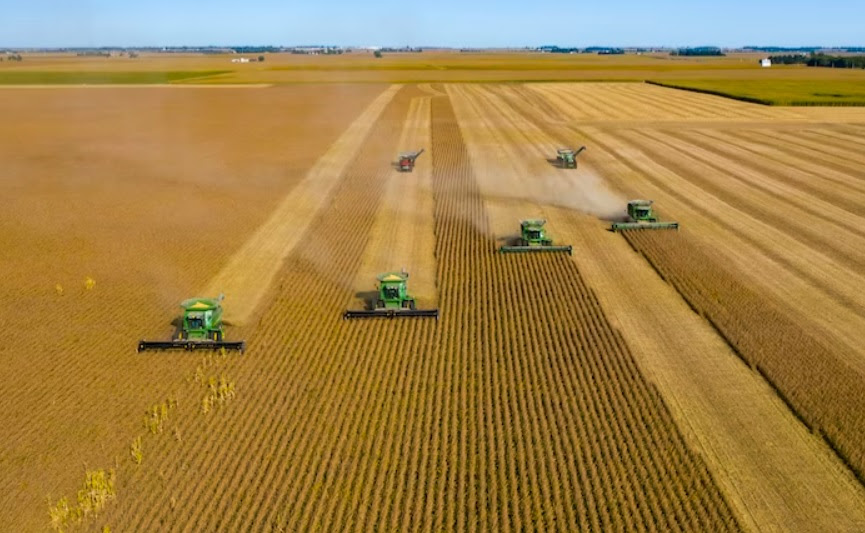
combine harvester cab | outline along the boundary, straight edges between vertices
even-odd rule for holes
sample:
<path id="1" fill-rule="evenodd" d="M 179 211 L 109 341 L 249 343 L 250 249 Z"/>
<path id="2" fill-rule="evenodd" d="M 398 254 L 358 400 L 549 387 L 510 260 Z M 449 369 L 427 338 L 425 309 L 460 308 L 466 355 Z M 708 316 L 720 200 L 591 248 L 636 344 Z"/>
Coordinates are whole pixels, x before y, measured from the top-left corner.
<path id="1" fill-rule="evenodd" d="M 423 148 L 417 151 L 405 152 L 399 152 L 397 167 L 398 171 L 403 172 L 412 172 L 417 158 L 424 152 Z"/>
<path id="2" fill-rule="evenodd" d="M 630 230 L 657 229 L 673 229 L 678 230 L 679 224 L 676 222 L 658 222 L 654 214 L 652 206 L 653 201 L 649 200 L 632 200 L 628 202 L 627 209 L 629 221 L 625 222 L 617 222 L 613 223 L 611 228 L 613 232 Z"/>
<path id="3" fill-rule="evenodd" d="M 224 334 L 222 318 L 223 311 L 221 303 L 225 295 L 221 295 L 217 298 L 193 298 L 185 300 L 180 304 L 183 309 L 182 323 L 175 339 L 168 341 L 151 341 L 141 340 L 138 345 L 138 352 L 149 350 L 177 350 L 181 349 L 189 351 L 201 349 L 212 350 L 237 350 L 243 353 L 245 346 L 245 341 L 223 341 Z"/>
<path id="4" fill-rule="evenodd" d="M 565 252 L 572 254 L 572 245 L 553 245 L 552 240 L 546 233 L 544 226 L 547 221 L 539 219 L 528 219 L 520 222 L 521 230 L 521 235 L 516 245 L 504 245 L 499 248 L 500 253 L 520 253 L 543 252 Z"/>
<path id="5" fill-rule="evenodd" d="M 570 148 L 561 148 L 557 150 L 557 161 L 560 167 L 564 169 L 576 169 L 578 165 L 577 162 L 577 157 L 587 148 L 583 146 L 576 151 Z"/>
<path id="6" fill-rule="evenodd" d="M 377 318 L 416 317 L 428 317 L 439 318 L 439 309 L 417 309 L 415 299 L 407 291 L 408 272 L 401 272 L 389 272 L 378 275 L 377 279 L 379 283 L 378 293 L 372 309 L 356 310 L 345 310 L 343 319 L 358 318 Z"/>

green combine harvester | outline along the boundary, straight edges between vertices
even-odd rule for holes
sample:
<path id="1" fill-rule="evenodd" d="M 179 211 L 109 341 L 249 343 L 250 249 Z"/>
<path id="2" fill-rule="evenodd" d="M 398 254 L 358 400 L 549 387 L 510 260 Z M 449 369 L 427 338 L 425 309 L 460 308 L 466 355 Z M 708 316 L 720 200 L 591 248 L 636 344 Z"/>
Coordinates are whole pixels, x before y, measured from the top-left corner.
<path id="1" fill-rule="evenodd" d="M 182 323 L 174 339 L 167 341 L 151 341 L 141 340 L 138 345 L 138 352 L 149 350 L 164 350 L 181 349 L 190 351 L 199 349 L 220 350 L 237 350 L 242 353 L 245 349 L 245 341 L 235 341 L 231 342 L 223 340 L 224 334 L 222 318 L 223 312 L 221 303 L 225 295 L 221 295 L 217 298 L 193 298 L 183 301 L 180 305 L 183 309 Z"/>
<path id="2" fill-rule="evenodd" d="M 654 214 L 651 200 L 630 200 L 627 205 L 628 221 L 624 222 L 618 222 L 612 223 L 612 232 L 631 230 L 654 229 L 674 229 L 678 230 L 679 224 L 676 222 L 658 222 Z"/>
<path id="3" fill-rule="evenodd" d="M 553 245 L 552 240 L 546 233 L 544 226 L 547 221 L 539 219 L 529 219 L 521 221 L 521 235 L 516 245 L 505 245 L 500 247 L 499 252 L 504 253 L 545 252 L 565 252 L 572 254 L 572 245 Z"/>
<path id="4" fill-rule="evenodd" d="M 587 148 L 583 146 L 576 151 L 570 148 L 562 148 L 557 150 L 557 161 L 560 167 L 566 169 L 577 169 L 577 156 Z"/>
<path id="5" fill-rule="evenodd" d="M 357 310 L 345 310 L 343 319 L 356 318 L 373 318 L 384 317 L 388 318 L 403 317 L 433 317 L 438 319 L 439 315 L 438 309 L 417 309 L 415 300 L 407 291 L 408 272 L 389 272 L 378 275 L 377 279 L 379 283 L 378 293 L 371 309 Z"/>

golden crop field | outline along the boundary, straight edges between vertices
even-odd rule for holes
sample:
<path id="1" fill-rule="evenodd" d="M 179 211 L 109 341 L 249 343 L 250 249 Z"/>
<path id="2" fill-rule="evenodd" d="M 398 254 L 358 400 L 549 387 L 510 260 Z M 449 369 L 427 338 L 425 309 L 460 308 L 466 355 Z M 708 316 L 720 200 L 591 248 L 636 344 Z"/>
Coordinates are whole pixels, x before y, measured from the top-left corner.
<path id="1" fill-rule="evenodd" d="M 5 199 L 0 215 L 3 383 L 0 418 L 7 433 L 0 448 L 0 530 L 16 531 L 370 531 L 547 531 L 856 531 L 865 529 L 865 451 L 862 444 L 865 349 L 859 337 L 865 322 L 865 110 L 769 107 L 640 83 L 437 83 L 334 82 L 361 59 L 317 58 L 288 58 L 267 76 L 311 76 L 310 83 L 287 83 L 230 73 L 222 86 L 3 87 L 0 102 L 0 191 Z M 247 340 L 246 353 L 135 352 L 137 340 L 168 338 L 184 298 L 224 293 L 229 340 Z M 364 308 L 379 273 L 404 269 L 420 309 L 439 309 L 440 318 L 343 320 L 344 310 Z M 523 218 L 544 218 L 555 243 L 573 245 L 573 253 L 503 254 L 496 250 L 515 235 Z M 609 232 L 631 198 L 651 198 L 661 219 L 679 221 L 680 231 Z M 460 54 L 421 55 L 423 65 L 449 65 L 459 80 L 499 75 Z M 177 58 L 160 72 L 218 71 L 217 58 Z M 378 72 L 358 67 L 356 76 L 399 81 L 404 59 L 385 59 Z M 666 58 L 582 59 L 610 73 Z M 586 145 L 575 171 L 553 165 L 557 147 Z M 397 172 L 393 163 L 399 151 L 425 149 L 412 173 Z M 42 57 L 41 72 L 76 72 L 65 58 Z M 568 58 L 544 58 L 539 77 L 553 70 Z M 86 58 L 77 72 L 98 72 Z"/>

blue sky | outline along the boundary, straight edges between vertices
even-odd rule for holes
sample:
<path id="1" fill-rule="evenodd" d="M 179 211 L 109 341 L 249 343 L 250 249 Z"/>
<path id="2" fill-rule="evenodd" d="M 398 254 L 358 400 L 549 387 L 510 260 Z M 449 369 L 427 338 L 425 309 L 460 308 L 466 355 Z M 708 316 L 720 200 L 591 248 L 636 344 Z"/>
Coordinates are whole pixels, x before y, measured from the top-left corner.
<path id="1" fill-rule="evenodd" d="M 708 3 L 677 0 L 592 2 L 537 0 L 532 2 L 435 0 L 418 3 L 392 0 L 364 1 L 335 0 L 310 2 L 274 1 L 230 2 L 223 0 L 207 2 L 185 0 L 136 2 L 94 0 L 88 1 L 0 0 L 0 46 L 131 46 L 272 44 L 277 45 L 310 44 L 364 45 L 527 46 L 550 44 L 578 46 L 602 45 L 621 46 L 644 45 L 689 46 L 698 45 L 739 46 L 749 44 L 796 46 L 807 45 L 865 45 L 865 1 L 834 0 L 818 3 L 797 0 L 756 2 L 741 0 L 727 0 Z"/>

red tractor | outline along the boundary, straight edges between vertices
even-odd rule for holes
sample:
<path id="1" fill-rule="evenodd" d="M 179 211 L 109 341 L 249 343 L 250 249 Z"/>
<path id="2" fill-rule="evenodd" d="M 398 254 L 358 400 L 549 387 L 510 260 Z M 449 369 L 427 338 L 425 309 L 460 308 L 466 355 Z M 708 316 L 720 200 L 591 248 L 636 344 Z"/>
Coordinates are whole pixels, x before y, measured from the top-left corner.
<path id="1" fill-rule="evenodd" d="M 407 152 L 403 152 L 399 153 L 398 163 L 397 168 L 400 172 L 412 172 L 415 165 L 416 159 L 425 151 L 422 149 L 418 151 Z"/>

